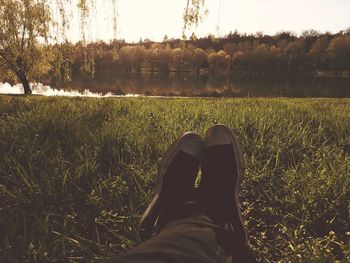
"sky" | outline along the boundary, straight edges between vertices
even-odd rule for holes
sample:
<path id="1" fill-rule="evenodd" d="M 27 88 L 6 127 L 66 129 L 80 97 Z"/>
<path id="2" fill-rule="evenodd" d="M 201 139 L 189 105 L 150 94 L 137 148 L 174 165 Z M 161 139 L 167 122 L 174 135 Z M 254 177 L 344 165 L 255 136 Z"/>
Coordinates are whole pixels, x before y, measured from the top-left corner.
<path id="1" fill-rule="evenodd" d="M 223 36 L 236 30 L 241 33 L 252 33 L 261 32 L 272 35 L 283 30 L 300 34 L 304 30 L 313 29 L 323 32 L 329 31 L 333 33 L 350 28 L 350 0 L 249 0 L 205 0 L 205 7 L 209 12 L 202 23 L 188 31 L 188 36 L 193 32 L 198 36 L 204 36 L 211 34 Z M 187 0 L 116 0 L 118 13 L 117 30 L 117 38 L 124 39 L 128 42 L 136 42 L 146 38 L 160 42 L 166 34 L 170 38 L 181 38 L 183 22 L 181 17 Z M 98 0 L 88 25 L 90 31 L 87 35 L 87 40 L 103 40 L 107 41 L 113 37 L 113 15 L 112 0 Z M 71 26 L 68 36 L 74 41 L 80 39 L 79 23 L 77 19 Z"/>

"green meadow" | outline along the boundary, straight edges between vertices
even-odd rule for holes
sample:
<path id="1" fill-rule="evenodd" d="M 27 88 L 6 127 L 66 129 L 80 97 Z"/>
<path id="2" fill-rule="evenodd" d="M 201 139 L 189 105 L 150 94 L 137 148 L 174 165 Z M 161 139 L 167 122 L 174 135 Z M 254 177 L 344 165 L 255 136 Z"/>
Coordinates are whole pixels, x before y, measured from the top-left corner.
<path id="1" fill-rule="evenodd" d="M 241 204 L 249 236 L 249 244 L 256 257 L 262 262 L 350 262 L 350 99 L 256 99 L 252 98 L 234 99 L 162 98 L 79 98 L 0 95 L 0 262 L 92 262 L 125 252 L 141 241 L 137 230 L 137 223 L 144 209 L 152 198 L 161 156 L 173 140 L 190 129 L 202 135 L 214 123 L 223 123 L 233 128 L 239 136 L 245 152 L 246 169 L 241 194 Z"/>

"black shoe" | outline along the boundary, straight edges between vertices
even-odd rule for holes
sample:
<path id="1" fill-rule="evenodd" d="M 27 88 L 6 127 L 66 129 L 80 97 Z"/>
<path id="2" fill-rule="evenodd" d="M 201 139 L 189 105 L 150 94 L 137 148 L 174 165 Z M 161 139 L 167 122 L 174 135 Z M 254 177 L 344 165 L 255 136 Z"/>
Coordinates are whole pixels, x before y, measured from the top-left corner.
<path id="1" fill-rule="evenodd" d="M 204 139 L 203 145 L 202 170 L 202 176 L 199 187 L 199 198 L 198 202 L 201 203 L 208 216 L 218 225 L 224 229 L 226 229 L 234 243 L 239 243 L 239 246 L 244 246 L 247 244 L 247 235 L 244 226 L 239 206 L 239 198 L 240 184 L 242 180 L 244 171 L 244 159 L 242 149 L 234 132 L 225 125 L 215 125 L 208 130 Z M 237 249 L 238 246 L 234 245 Z"/>
<path id="2" fill-rule="evenodd" d="M 200 161 L 200 157 L 202 146 L 202 138 L 197 134 L 192 132 L 188 132 L 175 141 L 169 148 L 163 156 L 160 166 L 159 175 L 159 182 L 155 197 L 144 213 L 139 223 L 140 235 L 145 240 L 159 231 L 159 229 L 170 221 L 182 217 L 184 212 L 184 204 L 194 202 L 194 183 L 198 173 Z"/>

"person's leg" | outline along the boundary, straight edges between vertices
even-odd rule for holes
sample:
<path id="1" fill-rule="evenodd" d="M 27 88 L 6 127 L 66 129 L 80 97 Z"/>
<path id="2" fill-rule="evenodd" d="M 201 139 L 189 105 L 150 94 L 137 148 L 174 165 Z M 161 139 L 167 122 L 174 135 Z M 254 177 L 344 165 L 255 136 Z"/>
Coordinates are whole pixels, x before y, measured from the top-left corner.
<path id="1" fill-rule="evenodd" d="M 242 262 L 249 263 L 255 261 L 246 244 L 246 236 L 238 205 L 239 184 L 243 175 L 244 166 L 242 152 L 235 136 L 226 126 L 218 125 L 209 129 L 204 141 L 204 150 L 201 149 L 202 143 L 199 136 L 191 133 L 180 138 L 169 148 L 162 161 L 160 170 L 161 188 L 141 219 L 140 225 L 144 238 L 151 238 L 124 255 L 110 259 L 109 262 L 225 262 L 227 257 L 233 256 L 234 262 Z M 202 161 L 202 179 L 196 195 L 193 185 L 198 172 L 200 155 L 202 151 L 204 155 Z M 154 232 L 155 236 L 151 237 Z"/>
<path id="2" fill-rule="evenodd" d="M 158 176 L 158 186 L 153 200 L 147 208 L 140 220 L 139 224 L 140 234 L 143 239 L 147 239 L 170 221 L 182 217 L 182 212 L 184 204 L 189 203 L 193 203 L 194 199 L 194 183 L 199 171 L 200 159 L 202 148 L 202 138 L 197 134 L 193 132 L 187 132 L 173 143 L 164 154 L 161 161 Z"/>
<path id="3" fill-rule="evenodd" d="M 239 198 L 240 184 L 243 178 L 244 170 L 245 169 L 243 152 L 238 140 L 237 135 L 230 129 L 227 126 L 218 124 L 212 127 L 206 133 L 203 144 L 202 171 L 202 176 L 199 187 L 199 196 L 198 203 L 202 205 L 203 209 L 216 225 L 226 230 L 224 238 L 223 247 L 227 255 L 233 255 L 233 262 L 256 262 L 249 250 L 247 244 L 247 236 L 241 215 L 239 204 Z"/>
<path id="4" fill-rule="evenodd" d="M 141 218 L 139 226 L 143 238 L 149 239 L 123 255 L 109 259 L 107 262 L 155 262 L 225 262 L 225 254 L 218 242 L 217 238 L 217 234 L 220 230 L 203 212 L 198 205 L 194 203 L 195 197 L 194 183 L 198 173 L 202 148 L 202 140 L 200 136 L 194 133 L 186 133 L 172 144 L 164 155 L 161 162 L 159 174 L 160 183 L 160 187 L 156 193 L 155 197 Z"/>
<path id="5" fill-rule="evenodd" d="M 226 262 L 226 256 L 224 251 L 218 243 L 216 231 L 218 227 L 212 223 L 210 219 L 204 215 L 199 215 L 186 218 L 174 220 L 162 228 L 158 234 L 121 256 L 109 259 L 108 263 L 119 263 L 123 262 L 128 263 L 135 263 L 139 262 L 146 263 L 184 262 L 195 263 L 222 263 Z"/>

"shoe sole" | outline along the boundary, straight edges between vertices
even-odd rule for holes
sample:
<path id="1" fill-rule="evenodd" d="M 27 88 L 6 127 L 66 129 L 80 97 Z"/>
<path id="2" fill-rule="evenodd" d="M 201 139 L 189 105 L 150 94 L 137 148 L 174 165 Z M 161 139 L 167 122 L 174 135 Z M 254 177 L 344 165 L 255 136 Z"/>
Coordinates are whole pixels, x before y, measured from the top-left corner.
<path id="1" fill-rule="evenodd" d="M 243 239 L 244 243 L 247 243 L 247 234 L 244 225 L 239 205 L 239 198 L 240 186 L 243 180 L 243 176 L 245 168 L 245 164 L 244 160 L 243 151 L 241 146 L 238 140 L 238 137 L 234 131 L 230 128 L 223 124 L 218 124 L 208 129 L 207 134 L 213 129 L 219 129 L 231 138 L 232 143 L 235 155 L 237 158 L 237 175 L 234 196 L 234 204 L 236 207 L 233 214 L 233 226 L 229 225 L 226 225 L 225 228 L 230 228 L 233 232 L 236 229 L 240 229 L 243 235 L 241 238 Z M 205 136 L 204 141 L 207 140 Z"/>
<path id="2" fill-rule="evenodd" d="M 178 153 L 183 149 L 182 146 L 191 141 L 195 141 L 202 142 L 202 138 L 197 134 L 193 132 L 186 132 L 174 142 L 164 154 L 161 161 L 159 170 L 158 175 L 158 181 L 155 196 L 152 201 L 147 208 L 140 220 L 139 226 L 140 232 L 143 232 L 143 236 L 146 238 L 151 235 L 153 231 L 147 231 L 147 229 L 155 229 L 155 226 L 157 226 L 159 217 L 163 209 L 164 199 L 161 194 L 161 190 L 163 185 L 164 176 L 170 164 Z M 199 159 L 199 156 L 196 157 Z"/>

